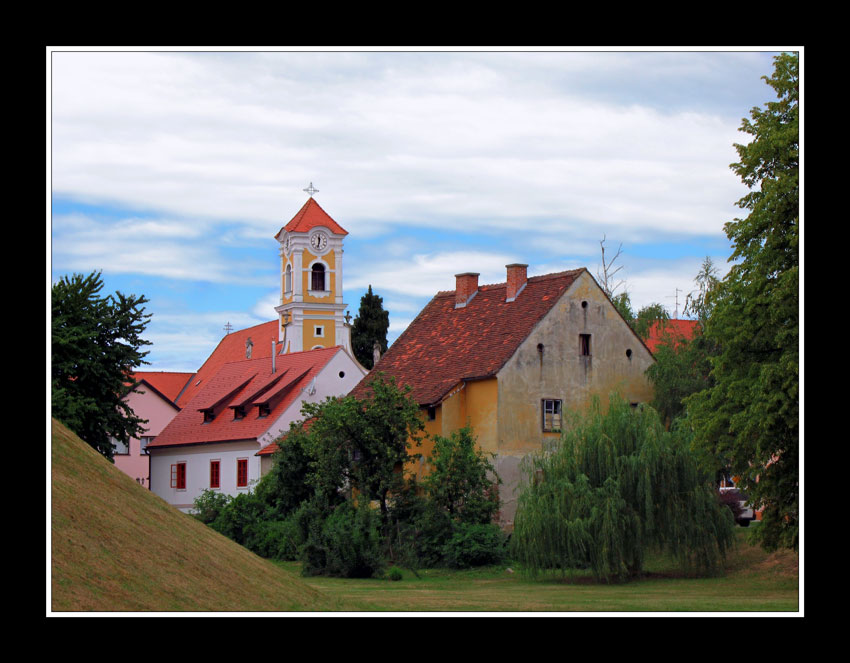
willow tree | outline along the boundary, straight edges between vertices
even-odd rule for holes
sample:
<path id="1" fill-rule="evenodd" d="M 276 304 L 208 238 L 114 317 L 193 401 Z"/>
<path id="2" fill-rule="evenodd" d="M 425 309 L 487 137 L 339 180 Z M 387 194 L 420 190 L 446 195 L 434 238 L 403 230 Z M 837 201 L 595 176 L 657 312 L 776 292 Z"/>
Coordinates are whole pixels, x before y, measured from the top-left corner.
<path id="1" fill-rule="evenodd" d="M 585 414 L 574 413 L 560 441 L 551 447 L 526 457 L 523 462 L 524 481 L 520 493 L 511 544 L 513 556 L 532 576 L 549 569 L 571 574 L 576 569 L 590 569 L 596 578 L 605 580 L 633 578 L 641 574 L 647 552 L 654 550 L 671 554 L 685 570 L 709 573 L 717 570 L 733 540 L 733 523 L 729 510 L 720 504 L 709 476 L 700 470 L 687 441 L 678 431 L 667 432 L 654 409 L 645 406 L 635 409 L 615 395 L 605 412 L 597 397 Z"/>

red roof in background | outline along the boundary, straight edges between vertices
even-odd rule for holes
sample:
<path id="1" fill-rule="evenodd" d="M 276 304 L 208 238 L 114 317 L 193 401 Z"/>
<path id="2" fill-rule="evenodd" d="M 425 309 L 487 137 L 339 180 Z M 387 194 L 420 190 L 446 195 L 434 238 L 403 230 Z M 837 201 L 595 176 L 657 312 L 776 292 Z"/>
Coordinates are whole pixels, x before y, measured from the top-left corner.
<path id="1" fill-rule="evenodd" d="M 302 207 L 299 211 L 277 234 L 276 238 L 284 231 L 301 233 L 308 232 L 313 228 L 317 226 L 323 226 L 331 230 L 334 234 L 343 235 L 349 234 L 331 218 L 319 205 L 312 196 Z"/>
<path id="2" fill-rule="evenodd" d="M 194 398 L 192 398 L 148 447 L 159 447 L 236 440 L 255 439 L 268 432 L 269 428 L 337 352 L 344 351 L 339 347 L 285 354 L 275 358 L 276 372 L 284 374 L 282 380 L 288 387 L 272 397 L 271 412 L 265 417 L 260 417 L 257 406 L 246 406 L 245 418 L 236 420 L 230 405 L 237 404 L 256 391 L 258 385 L 273 376 L 271 369 L 272 361 L 270 357 L 226 363 L 211 377 L 206 379 Z M 216 415 L 212 421 L 204 423 L 204 414 L 198 410 L 213 407 Z M 265 401 L 264 394 L 257 402 Z M 287 376 L 297 378 L 288 381 Z"/>
<path id="3" fill-rule="evenodd" d="M 647 346 L 653 354 L 660 345 L 671 340 L 675 341 L 679 339 L 690 339 L 694 334 L 699 323 L 697 320 L 674 319 L 670 319 L 665 321 L 657 321 L 653 323 L 649 330 L 649 335 L 646 341 Z"/>
<path id="4" fill-rule="evenodd" d="M 162 396 L 173 403 L 176 399 L 189 380 L 195 374 L 186 372 L 142 371 L 132 373 L 134 380 L 139 381 L 143 380 Z"/>
<path id="5" fill-rule="evenodd" d="M 231 333 L 223 337 L 216 348 L 193 377 L 184 391 L 179 397 L 177 404 L 181 408 L 186 406 L 206 384 L 226 363 L 246 360 L 246 340 L 251 337 L 253 345 L 251 358 L 254 359 L 271 357 L 272 347 L 272 341 L 278 341 L 278 321 L 275 320 Z M 278 350 L 282 349 L 278 343 Z"/>
<path id="6" fill-rule="evenodd" d="M 271 442 L 255 454 L 257 456 L 264 456 L 273 454 L 279 450 L 278 442 Z M 314 420 L 316 419 L 312 418 L 303 422 L 302 427 L 305 432 L 309 430 Z M 281 438 L 285 438 L 288 433 Z"/>
<path id="7" fill-rule="evenodd" d="M 455 309 L 455 291 L 439 292 L 427 305 L 380 359 L 373 372 L 381 371 L 395 378 L 400 385 L 409 384 L 413 389 L 411 395 L 420 405 L 435 404 L 462 380 L 494 376 L 514 353 L 525 338 L 585 269 L 580 269 L 528 278 L 526 285 L 514 302 L 506 303 L 506 283 L 479 286 L 477 293 L 464 308 Z M 368 378 L 360 382 L 351 393 L 358 398 L 365 398 L 367 391 Z"/>

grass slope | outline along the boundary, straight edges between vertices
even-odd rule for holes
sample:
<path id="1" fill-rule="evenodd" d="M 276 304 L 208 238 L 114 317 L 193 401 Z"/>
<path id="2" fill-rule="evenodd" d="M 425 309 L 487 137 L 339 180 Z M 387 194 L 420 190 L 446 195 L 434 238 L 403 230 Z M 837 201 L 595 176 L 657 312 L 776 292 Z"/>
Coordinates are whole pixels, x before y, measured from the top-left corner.
<path id="1" fill-rule="evenodd" d="M 218 612 L 281 611 L 328 611 L 345 609 L 338 601 L 304 583 L 292 573 L 261 558 L 178 510 L 128 477 L 54 419 L 52 428 L 51 575 L 51 608 L 53 612 L 78 611 L 116 612 L 127 611 L 214 611 Z"/>

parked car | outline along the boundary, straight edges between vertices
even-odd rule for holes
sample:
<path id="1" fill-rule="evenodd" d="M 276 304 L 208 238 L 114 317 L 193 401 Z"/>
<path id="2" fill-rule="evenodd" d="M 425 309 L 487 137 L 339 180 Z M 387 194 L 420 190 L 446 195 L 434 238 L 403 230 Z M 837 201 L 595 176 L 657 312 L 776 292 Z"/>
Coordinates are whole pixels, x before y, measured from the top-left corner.
<path id="1" fill-rule="evenodd" d="M 748 527 L 751 521 L 755 520 L 756 516 L 754 511 L 748 503 L 748 496 L 733 486 L 721 486 L 719 489 L 721 495 L 721 499 L 726 503 L 733 502 L 737 507 L 732 509 L 735 516 L 736 523 L 744 527 Z"/>

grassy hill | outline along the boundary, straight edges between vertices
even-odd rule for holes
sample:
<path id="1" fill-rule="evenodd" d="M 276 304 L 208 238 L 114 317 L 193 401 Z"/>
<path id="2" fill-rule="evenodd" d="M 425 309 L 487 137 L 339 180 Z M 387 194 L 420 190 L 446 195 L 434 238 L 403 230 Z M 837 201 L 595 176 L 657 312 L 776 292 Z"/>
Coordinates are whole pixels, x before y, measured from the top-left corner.
<path id="1" fill-rule="evenodd" d="M 123 611 L 208 611 L 225 612 L 272 611 L 326 611 L 346 609 L 334 599 L 306 585 L 298 576 L 257 556 L 176 509 L 128 477 L 54 419 L 52 430 L 51 610 L 55 612 L 74 611 L 118 612 Z"/>

